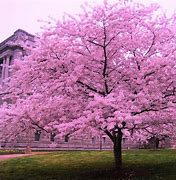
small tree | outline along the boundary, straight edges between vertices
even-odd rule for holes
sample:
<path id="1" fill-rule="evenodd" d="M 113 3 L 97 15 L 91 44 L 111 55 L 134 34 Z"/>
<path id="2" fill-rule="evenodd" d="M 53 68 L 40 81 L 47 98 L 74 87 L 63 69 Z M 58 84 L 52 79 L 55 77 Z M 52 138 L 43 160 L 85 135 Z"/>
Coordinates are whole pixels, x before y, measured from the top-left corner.
<path id="1" fill-rule="evenodd" d="M 67 135 L 73 133 L 81 133 L 89 130 L 95 133 L 101 130 L 111 139 L 114 149 L 115 164 L 117 169 L 121 168 L 122 164 L 122 158 L 121 154 L 122 146 L 122 137 L 127 136 L 136 140 L 145 140 L 155 134 L 160 133 L 161 129 L 166 134 L 172 135 L 175 129 L 173 125 L 175 113 L 176 95 L 176 52 L 176 43 L 175 32 L 172 24 L 175 23 L 175 17 L 168 19 L 164 15 L 158 16 L 158 6 L 152 5 L 148 7 L 120 1 L 116 4 L 111 5 L 106 0 L 103 5 L 92 7 L 88 5 L 83 8 L 84 12 L 77 17 L 67 17 L 62 21 L 58 21 L 56 25 L 45 32 L 43 34 L 32 53 L 22 62 L 17 61 L 13 68 L 17 71 L 12 78 L 9 85 L 10 96 L 16 103 L 11 105 L 11 108 L 15 106 L 22 109 L 20 116 L 16 113 L 17 120 L 22 120 L 30 126 L 31 124 L 42 128 L 50 132 L 57 132 L 62 135 Z"/>

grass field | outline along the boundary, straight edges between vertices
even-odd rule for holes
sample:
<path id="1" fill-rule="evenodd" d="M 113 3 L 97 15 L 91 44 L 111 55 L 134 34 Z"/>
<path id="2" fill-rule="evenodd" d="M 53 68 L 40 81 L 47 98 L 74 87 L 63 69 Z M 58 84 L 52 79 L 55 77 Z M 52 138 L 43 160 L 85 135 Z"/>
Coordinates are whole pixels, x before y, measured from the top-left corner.
<path id="1" fill-rule="evenodd" d="M 29 157 L 11 159 L 4 161 L 0 161 L 0 180 L 73 180 L 87 180 L 91 179 L 96 180 L 126 179 L 130 180 L 134 179 L 143 180 L 141 179 L 152 180 L 162 179 L 169 180 L 176 180 L 176 150 L 130 150 L 128 151 L 123 151 L 123 156 L 124 168 L 119 172 L 115 172 L 113 169 L 113 155 L 111 151 L 65 151 L 55 152 L 47 154 L 41 155 L 36 155 Z"/>

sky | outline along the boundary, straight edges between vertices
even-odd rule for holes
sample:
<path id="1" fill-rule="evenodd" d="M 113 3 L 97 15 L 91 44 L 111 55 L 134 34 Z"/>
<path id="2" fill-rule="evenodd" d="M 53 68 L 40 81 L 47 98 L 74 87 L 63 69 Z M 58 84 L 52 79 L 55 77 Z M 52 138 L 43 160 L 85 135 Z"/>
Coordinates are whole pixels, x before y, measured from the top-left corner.
<path id="1" fill-rule="evenodd" d="M 70 14 L 74 14 L 80 11 L 81 10 L 80 5 L 84 3 L 86 1 L 84 0 L 0 0 L 0 42 L 4 40 L 14 33 L 13 32 L 17 30 L 18 29 L 22 29 L 30 33 L 35 35 L 37 32 L 41 32 L 42 30 L 41 28 L 44 24 L 43 20 L 44 21 L 48 21 L 50 16 L 51 17 L 55 19 L 59 19 L 62 18 L 64 12 L 66 12 Z M 136 0 L 144 4 L 148 4 L 152 2 L 160 4 L 162 6 L 164 10 L 170 13 L 173 12 L 176 8 L 176 3 L 172 2 L 175 0 Z M 104 0 L 90 0 L 88 1 L 99 3 L 103 1 Z M 118 1 L 116 0 L 108 0 L 111 1 Z"/>

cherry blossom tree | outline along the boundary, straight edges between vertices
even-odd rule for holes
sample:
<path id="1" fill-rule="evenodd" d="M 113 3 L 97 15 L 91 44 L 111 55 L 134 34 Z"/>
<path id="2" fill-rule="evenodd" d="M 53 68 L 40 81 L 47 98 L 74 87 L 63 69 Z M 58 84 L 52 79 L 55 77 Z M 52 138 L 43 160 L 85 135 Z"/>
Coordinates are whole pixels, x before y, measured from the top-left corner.
<path id="1" fill-rule="evenodd" d="M 152 136 L 161 135 L 167 135 L 171 136 L 175 133 L 176 83 L 176 55 L 175 16 L 168 18 L 161 13 L 160 9 L 157 5 L 145 6 L 125 1 L 120 1 L 115 4 L 111 4 L 105 1 L 103 5 L 92 6 L 87 4 L 83 7 L 83 12 L 76 17 L 66 16 L 62 21 L 58 21 L 55 26 L 51 27 L 46 30 L 38 41 L 36 47 L 32 51 L 30 56 L 26 57 L 23 62 L 16 61 L 14 65 L 14 71 L 13 76 L 10 81 L 8 89 L 9 95 L 13 103 L 7 107 L 3 107 L 3 112 L 7 111 L 13 115 L 13 121 L 18 124 L 24 124 L 20 127 L 27 129 L 32 126 L 37 126 L 49 132 L 57 132 L 57 136 L 78 133 L 88 132 L 97 133 L 101 131 L 109 137 L 113 144 L 116 169 L 121 168 L 122 164 L 122 137 L 128 137 L 137 141 L 144 141 Z M 7 113 L 3 113 L 4 123 L 9 124 L 10 115 Z"/>

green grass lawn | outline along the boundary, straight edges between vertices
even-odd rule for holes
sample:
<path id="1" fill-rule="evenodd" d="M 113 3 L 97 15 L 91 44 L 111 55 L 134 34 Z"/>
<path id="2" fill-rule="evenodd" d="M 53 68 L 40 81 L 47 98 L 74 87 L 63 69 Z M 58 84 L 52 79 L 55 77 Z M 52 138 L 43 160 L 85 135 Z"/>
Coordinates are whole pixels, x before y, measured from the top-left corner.
<path id="1" fill-rule="evenodd" d="M 131 150 L 127 151 L 123 151 L 123 157 L 124 167 L 121 172 L 115 172 L 113 169 L 113 153 L 110 151 L 63 151 L 40 155 L 36 155 L 28 157 L 18 158 L 0 161 L 0 180 L 73 180 L 80 180 L 97 179 L 101 180 L 120 179 L 129 179 L 127 180 L 135 179 L 158 180 L 156 179 L 176 180 L 176 150 Z"/>

